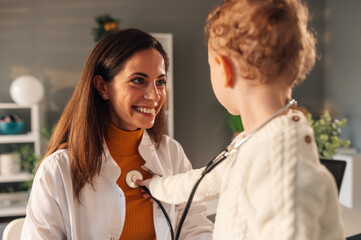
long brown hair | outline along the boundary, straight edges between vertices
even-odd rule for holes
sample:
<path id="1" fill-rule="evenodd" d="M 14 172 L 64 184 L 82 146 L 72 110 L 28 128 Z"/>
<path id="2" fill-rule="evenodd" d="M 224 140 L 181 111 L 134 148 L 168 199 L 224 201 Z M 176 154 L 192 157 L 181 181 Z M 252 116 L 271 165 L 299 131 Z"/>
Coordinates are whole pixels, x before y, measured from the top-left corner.
<path id="1" fill-rule="evenodd" d="M 99 75 L 106 81 L 111 81 L 115 75 L 119 73 L 126 62 L 133 54 L 141 50 L 150 49 L 156 49 L 163 56 L 167 72 L 168 67 L 168 57 L 161 44 L 153 37 L 149 34 L 137 29 L 125 29 L 109 35 L 102 39 L 95 47 L 88 58 L 78 83 L 72 96 L 67 104 L 50 140 L 47 151 L 44 157 L 45 158 L 59 149 L 68 149 L 72 182 L 75 196 L 79 201 L 79 193 L 86 183 L 93 184 L 93 177 L 100 173 L 102 162 L 102 155 L 104 154 L 103 143 L 106 129 L 109 122 L 109 107 L 106 101 L 101 98 L 93 83 L 94 76 Z M 165 107 L 164 105 L 156 117 L 154 126 L 147 131 L 155 143 L 158 147 L 165 130 Z"/>

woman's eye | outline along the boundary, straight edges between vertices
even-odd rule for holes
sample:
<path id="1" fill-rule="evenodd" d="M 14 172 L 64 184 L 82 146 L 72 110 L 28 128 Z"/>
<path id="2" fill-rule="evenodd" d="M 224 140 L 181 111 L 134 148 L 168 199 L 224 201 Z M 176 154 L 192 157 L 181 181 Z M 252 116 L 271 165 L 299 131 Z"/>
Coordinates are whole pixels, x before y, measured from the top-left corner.
<path id="1" fill-rule="evenodd" d="M 143 84 L 144 83 L 144 79 L 140 78 L 134 78 L 136 79 L 132 79 L 131 82 L 136 84 L 139 85 Z"/>
<path id="2" fill-rule="evenodd" d="M 157 86 L 165 86 L 166 84 L 166 80 L 165 79 L 161 79 L 156 82 Z"/>

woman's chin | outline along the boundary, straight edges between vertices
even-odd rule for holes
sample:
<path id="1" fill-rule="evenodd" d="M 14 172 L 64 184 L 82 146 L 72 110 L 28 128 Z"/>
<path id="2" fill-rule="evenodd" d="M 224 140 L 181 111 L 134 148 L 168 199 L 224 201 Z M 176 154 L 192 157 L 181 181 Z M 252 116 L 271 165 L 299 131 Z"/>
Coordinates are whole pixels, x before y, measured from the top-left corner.
<path id="1" fill-rule="evenodd" d="M 154 121 L 150 123 L 144 123 L 139 125 L 139 128 L 144 129 L 149 129 L 153 127 L 154 125 Z"/>

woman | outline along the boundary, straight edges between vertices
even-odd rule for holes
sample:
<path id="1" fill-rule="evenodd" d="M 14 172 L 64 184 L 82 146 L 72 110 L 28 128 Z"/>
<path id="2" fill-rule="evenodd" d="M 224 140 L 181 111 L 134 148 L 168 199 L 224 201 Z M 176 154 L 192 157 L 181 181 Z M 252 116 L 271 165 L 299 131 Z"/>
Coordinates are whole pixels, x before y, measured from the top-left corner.
<path id="1" fill-rule="evenodd" d="M 129 187 L 125 180 L 127 172 L 134 169 L 140 171 L 146 179 L 155 174 L 163 176 L 184 172 L 192 168 L 179 143 L 164 134 L 166 87 L 168 61 L 167 56 L 160 43 L 150 35 L 142 31 L 134 29 L 127 29 L 107 36 L 97 44 L 88 59 L 76 88 L 59 121 L 50 141 L 47 152 L 39 167 L 35 177 L 27 209 L 27 213 L 21 239 L 95 239 L 170 239 L 170 233 L 165 219 L 161 211 L 154 203 L 144 200 L 139 189 Z M 206 209 L 204 205 L 198 205 L 193 208 L 187 222 L 183 239 L 211 239 L 212 224 L 206 219 Z M 174 227 L 177 223 L 179 212 L 184 206 L 164 205 Z"/>

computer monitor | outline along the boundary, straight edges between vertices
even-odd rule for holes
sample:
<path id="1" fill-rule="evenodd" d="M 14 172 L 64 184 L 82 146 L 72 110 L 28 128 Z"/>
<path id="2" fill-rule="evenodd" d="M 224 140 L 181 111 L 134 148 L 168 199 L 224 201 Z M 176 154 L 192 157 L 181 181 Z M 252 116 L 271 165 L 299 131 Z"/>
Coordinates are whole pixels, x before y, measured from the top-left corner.
<path id="1" fill-rule="evenodd" d="M 320 161 L 332 174 L 334 177 L 337 185 L 338 191 L 339 194 L 340 190 L 344 174 L 346 166 L 346 161 L 342 160 L 324 159 L 321 158 Z"/>

